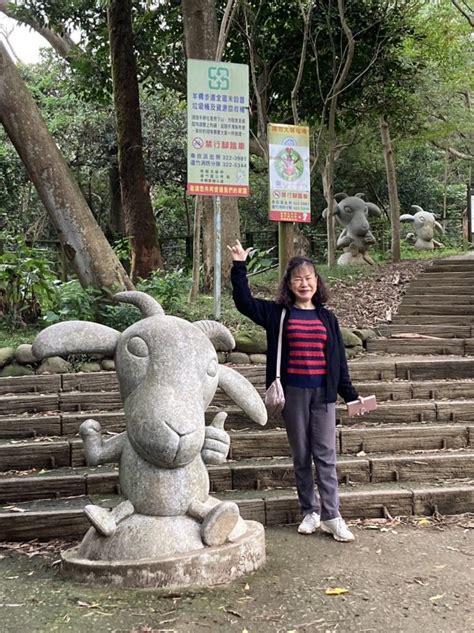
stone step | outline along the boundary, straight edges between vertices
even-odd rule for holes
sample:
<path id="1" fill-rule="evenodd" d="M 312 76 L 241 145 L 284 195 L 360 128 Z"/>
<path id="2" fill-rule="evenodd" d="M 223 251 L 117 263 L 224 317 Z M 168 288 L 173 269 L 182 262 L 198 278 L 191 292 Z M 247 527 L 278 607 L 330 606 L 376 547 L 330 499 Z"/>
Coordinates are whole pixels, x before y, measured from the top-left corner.
<path id="1" fill-rule="evenodd" d="M 462 482 L 439 481 L 437 485 L 406 483 L 385 483 L 355 486 L 340 486 L 341 513 L 346 519 L 369 518 L 385 518 L 397 516 L 430 516 L 435 513 L 446 514 L 458 514 L 474 511 L 474 485 Z M 56 538 L 81 538 L 90 526 L 83 511 L 86 504 L 95 503 L 107 507 L 114 507 L 122 498 L 115 495 L 90 495 L 73 497 L 68 499 L 39 500 L 7 505 L 0 509 L 0 541 L 42 540 Z M 296 492 L 292 487 L 278 490 L 260 490 L 219 493 L 218 498 L 232 500 L 238 504 L 243 518 L 258 521 L 267 526 L 292 524 L 301 520 Z"/>
<path id="2" fill-rule="evenodd" d="M 393 337 L 400 334 L 417 334 L 442 338 L 453 339 L 457 339 L 474 338 L 474 325 L 454 325 L 444 324 L 424 325 L 420 324 L 416 325 L 412 324 L 389 324 L 377 327 L 379 333 L 385 337 Z"/>
<path id="3" fill-rule="evenodd" d="M 404 315 L 416 315 L 425 314 L 430 316 L 437 315 L 445 315 L 446 317 L 445 321 L 450 323 L 449 315 L 458 316 L 463 315 L 470 316 L 474 315 L 474 305 L 463 305 L 457 304 L 453 305 L 448 303 L 435 303 L 429 302 L 417 304 L 417 303 L 409 301 L 409 296 L 400 305 L 397 314 Z"/>
<path id="4" fill-rule="evenodd" d="M 103 398 L 106 402 L 109 397 L 116 403 L 118 396 L 118 385 L 115 372 L 98 372 L 93 374 L 83 373 L 48 376 L 45 384 L 45 376 L 26 376 L 15 378 L 0 378 L 0 405 L 3 415 L 12 416 L 12 407 L 20 411 L 26 406 L 43 411 L 58 410 L 60 403 L 69 408 L 77 406 L 77 392 L 84 393 L 89 392 L 93 395 L 84 396 L 90 400 Z M 391 357 L 386 358 L 367 355 L 363 355 L 349 362 L 351 376 L 354 381 L 379 380 L 389 380 L 400 377 L 395 370 L 402 360 Z M 264 393 L 265 383 L 265 365 L 230 365 L 234 369 L 248 378 L 260 392 Z M 426 323 L 446 325 L 446 319 L 442 316 L 417 316 L 403 317 L 394 314 L 393 325 L 402 325 L 409 319 L 407 323 L 415 325 Z M 464 327 L 471 326 L 471 316 L 452 316 L 449 321 Z M 417 361 L 423 366 L 440 361 L 420 357 Z M 466 359 L 451 359 L 466 371 Z M 8 398 L 18 396 L 18 400 L 12 400 L 11 407 L 3 397 Z M 445 377 L 452 377 L 452 366 Z M 108 391 L 116 392 L 112 396 L 102 393 Z M 35 394 L 43 394 L 39 403 Z M 441 377 L 438 372 L 430 377 Z M 472 316 L 472 324 L 474 327 L 474 316 Z M 219 390 L 215 398 L 220 397 Z M 466 377 L 474 377 L 467 373 Z"/>
<path id="5" fill-rule="evenodd" d="M 441 315 L 430 315 L 426 314 L 420 315 L 393 314 L 391 321 L 392 324 L 399 324 L 418 325 L 422 324 L 431 325 L 439 324 L 462 325 L 474 325 L 474 315 L 451 315 L 448 317 Z"/>
<path id="6" fill-rule="evenodd" d="M 474 422 L 474 400 L 462 399 L 461 400 L 439 401 L 396 401 L 392 403 L 381 403 L 376 410 L 365 415 L 363 419 L 348 418 L 345 407 L 341 406 L 337 409 L 338 435 L 338 445 L 344 446 L 341 435 L 345 429 L 357 429 L 355 436 L 363 435 L 366 429 L 374 429 L 373 437 L 386 426 L 395 425 L 403 425 L 408 429 L 404 434 L 400 434 L 400 443 L 406 438 L 405 451 L 419 446 L 417 432 L 420 425 L 433 426 L 433 438 L 438 438 L 442 432 L 437 426 L 455 423 L 464 426 L 463 430 L 459 429 L 459 436 L 464 434 L 471 442 L 474 436 L 471 423 Z M 0 440 L 0 472 L 17 471 L 25 471 L 31 469 L 55 469 L 65 467 L 79 468 L 86 465 L 81 438 L 44 437 L 33 440 Z M 227 426 L 232 442 L 232 459 L 240 459 L 246 456 L 260 457 L 288 455 L 283 423 L 280 419 L 269 429 L 258 431 L 249 424 L 244 431 L 236 431 Z M 443 436 L 439 442 L 451 447 L 451 439 Z M 390 444 L 391 428 L 387 433 L 387 451 Z M 413 427 L 411 436 L 409 430 Z M 454 434 L 458 429 L 453 429 Z"/>
<path id="7" fill-rule="evenodd" d="M 464 270 L 465 271 L 470 272 L 474 270 L 474 260 L 463 259 L 465 260 L 447 260 L 435 262 L 428 268 L 427 268 L 425 272 L 456 272 Z"/>
<path id="8" fill-rule="evenodd" d="M 449 285 L 441 285 L 431 282 L 418 279 L 414 279 L 404 291 L 404 296 L 419 295 L 455 295 L 460 296 L 465 295 L 469 296 L 474 295 L 474 286 L 468 285 L 459 285 L 455 284 Z"/>
<path id="9" fill-rule="evenodd" d="M 124 417 L 118 392 L 70 392 L 60 394 L 59 407 L 63 411 L 49 411 L 43 415 L 43 395 L 37 394 L 0 396 L 0 409 L 3 413 L 11 411 L 14 415 L 0 415 L 0 438 L 33 437 L 44 435 L 73 435 L 77 433 L 81 422 L 90 417 L 103 421 L 104 429 L 115 432 L 121 432 L 124 428 Z M 399 382 L 387 381 L 358 382 L 354 382 L 361 395 L 375 394 L 378 400 L 398 400 L 411 398 L 412 389 L 411 384 Z M 228 422 L 240 425 L 239 414 L 231 398 L 220 390 L 213 401 L 207 416 L 208 420 L 220 408 L 229 408 L 230 417 Z M 460 393 L 459 383 L 455 383 L 456 393 Z M 466 383 L 466 389 L 472 389 L 472 384 Z M 24 414 L 35 414 L 29 416 Z"/>
<path id="10" fill-rule="evenodd" d="M 438 293 L 431 293 L 427 294 L 423 293 L 413 293 L 405 295 L 402 301 L 403 305 L 407 303 L 411 305 L 425 305 L 430 306 L 436 303 L 451 305 L 457 305 L 472 306 L 474 303 L 474 295 L 462 294 L 452 294 L 449 292 L 445 294 Z"/>
<path id="11" fill-rule="evenodd" d="M 468 270 L 461 269 L 452 271 L 425 269 L 416 279 L 435 281 L 440 281 L 444 284 L 447 282 L 456 282 L 468 284 L 474 281 L 474 269 Z"/>
<path id="12" fill-rule="evenodd" d="M 367 351 L 374 353 L 403 354 L 438 354 L 449 355 L 456 354 L 463 356 L 470 354 L 474 346 L 474 339 L 422 338 L 392 338 L 375 338 L 367 340 Z"/>

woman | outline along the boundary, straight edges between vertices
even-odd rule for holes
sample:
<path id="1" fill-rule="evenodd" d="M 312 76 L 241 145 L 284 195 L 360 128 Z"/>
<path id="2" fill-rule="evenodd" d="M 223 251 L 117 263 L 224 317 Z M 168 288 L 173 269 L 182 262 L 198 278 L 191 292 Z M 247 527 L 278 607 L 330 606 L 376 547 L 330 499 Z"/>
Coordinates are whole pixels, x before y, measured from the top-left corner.
<path id="1" fill-rule="evenodd" d="M 240 312 L 265 329 L 267 333 L 267 353 L 266 384 L 268 388 L 275 378 L 279 327 L 282 310 L 286 308 L 283 333 L 281 369 L 281 380 L 285 394 L 285 406 L 282 413 L 293 458 L 297 491 L 303 519 L 297 530 L 302 534 L 311 534 L 319 527 L 333 536 L 337 541 L 348 542 L 355 539 L 340 515 L 336 466 L 336 401 L 338 392 L 347 402 L 360 398 L 350 380 L 343 341 L 337 319 L 324 305 L 328 297 L 328 293 L 311 260 L 301 257 L 292 258 L 281 281 L 276 301 L 256 299 L 251 294 L 247 279 L 245 262 L 251 248 L 244 249 L 237 239 L 233 246 L 228 246 L 233 260 L 231 275 L 234 302 Z M 311 461 L 314 460 L 319 496 L 316 496 Z"/>

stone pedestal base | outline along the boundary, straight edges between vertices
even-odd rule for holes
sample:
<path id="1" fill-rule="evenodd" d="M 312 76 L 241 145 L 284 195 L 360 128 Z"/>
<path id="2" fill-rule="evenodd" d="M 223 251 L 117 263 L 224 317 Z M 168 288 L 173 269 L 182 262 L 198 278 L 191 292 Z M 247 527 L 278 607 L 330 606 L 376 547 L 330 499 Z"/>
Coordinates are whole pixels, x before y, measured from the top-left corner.
<path id="1" fill-rule="evenodd" d="M 261 567 L 265 562 L 265 537 L 263 525 L 254 521 L 244 521 L 248 531 L 234 541 L 217 547 L 209 547 L 159 558 L 104 561 L 80 557 L 78 546 L 62 553 L 62 574 L 71 580 L 91 584 L 106 584 L 124 587 L 141 587 L 177 589 L 207 587 L 232 581 Z"/>

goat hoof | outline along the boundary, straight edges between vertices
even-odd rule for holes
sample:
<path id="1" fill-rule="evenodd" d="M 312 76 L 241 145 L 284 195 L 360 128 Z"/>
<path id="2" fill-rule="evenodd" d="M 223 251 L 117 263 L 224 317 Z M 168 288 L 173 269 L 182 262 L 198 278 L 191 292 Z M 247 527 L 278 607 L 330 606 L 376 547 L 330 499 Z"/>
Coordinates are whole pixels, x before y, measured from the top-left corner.
<path id="1" fill-rule="evenodd" d="M 112 536 L 115 532 L 117 528 L 117 523 L 109 510 L 95 505 L 90 504 L 85 506 L 84 511 L 92 526 L 102 535 L 106 537 Z"/>
<path id="2" fill-rule="evenodd" d="M 210 510 L 204 519 L 201 528 L 202 541 L 209 546 L 218 546 L 225 543 L 235 526 L 240 516 L 237 504 L 230 502 L 222 502 Z"/>

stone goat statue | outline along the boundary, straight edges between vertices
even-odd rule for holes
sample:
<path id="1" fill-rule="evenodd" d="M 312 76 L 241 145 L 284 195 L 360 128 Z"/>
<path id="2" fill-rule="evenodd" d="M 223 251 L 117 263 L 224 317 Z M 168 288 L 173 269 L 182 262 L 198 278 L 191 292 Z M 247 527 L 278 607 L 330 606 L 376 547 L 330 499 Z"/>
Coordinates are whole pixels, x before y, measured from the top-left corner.
<path id="1" fill-rule="evenodd" d="M 267 416 L 263 401 L 251 383 L 237 372 L 218 363 L 216 348 L 230 350 L 234 345 L 233 337 L 226 327 L 215 321 L 200 321 L 193 323 L 165 314 L 159 303 L 145 293 L 131 291 L 115 294 L 116 301 L 131 303 L 141 309 L 142 319 L 121 332 L 97 323 L 74 321 L 55 324 L 42 331 L 33 342 L 33 352 L 37 358 L 88 352 L 115 354 L 115 363 L 126 420 L 126 431 L 103 440 L 100 423 L 90 418 L 79 427 L 87 462 L 91 466 L 118 461 L 120 486 L 125 500 L 111 511 L 96 505 L 87 505 L 85 511 L 92 526 L 80 546 L 81 556 L 91 559 L 138 559 L 178 554 L 207 546 L 217 546 L 241 535 L 246 528 L 235 503 L 209 497 L 209 477 L 205 464 L 216 464 L 224 462 L 230 446 L 229 435 L 222 429 L 227 413 L 219 412 L 210 425 L 205 426 L 205 412 L 219 386 L 258 424 L 265 425 Z"/>
<path id="2" fill-rule="evenodd" d="M 381 217 L 381 211 L 378 206 L 363 199 L 363 194 L 359 193 L 354 196 L 349 196 L 343 192 L 335 195 L 336 204 L 333 213 L 337 220 L 344 228 L 337 240 L 337 248 L 343 248 L 344 252 L 339 258 L 337 263 L 340 265 L 374 263 L 368 252 L 369 247 L 377 243 L 371 231 L 368 218 L 372 216 Z M 323 211 L 323 217 L 327 218 L 328 208 Z"/>
<path id="3" fill-rule="evenodd" d="M 432 213 L 424 211 L 419 205 L 411 205 L 417 211 L 415 215 L 407 214 L 403 214 L 399 217 L 401 222 L 413 222 L 414 233 L 407 234 L 406 239 L 410 241 L 414 242 L 414 248 L 421 250 L 433 250 L 435 247 L 442 248 L 443 244 L 434 239 L 435 229 L 444 234 L 444 229 Z"/>

